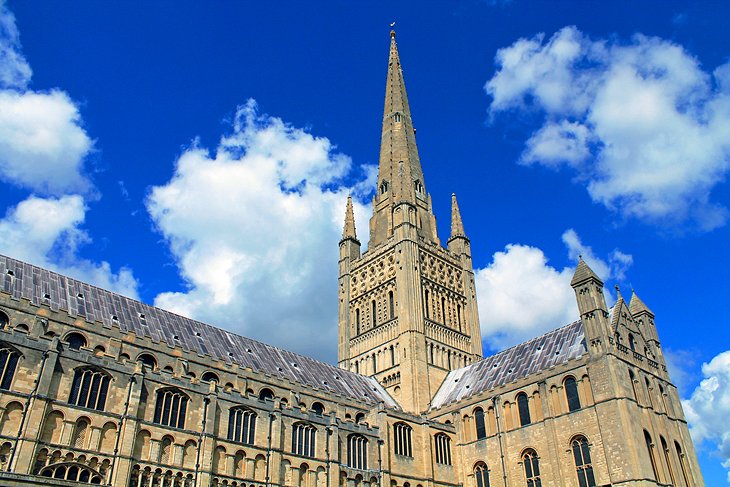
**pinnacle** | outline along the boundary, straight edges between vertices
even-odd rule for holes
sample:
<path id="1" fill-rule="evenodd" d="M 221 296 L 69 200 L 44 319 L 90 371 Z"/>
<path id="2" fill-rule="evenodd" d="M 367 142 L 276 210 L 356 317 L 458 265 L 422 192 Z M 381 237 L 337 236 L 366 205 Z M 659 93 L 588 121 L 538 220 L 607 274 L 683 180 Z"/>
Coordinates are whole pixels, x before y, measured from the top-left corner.
<path id="1" fill-rule="evenodd" d="M 575 273 L 571 281 L 571 286 L 574 287 L 579 284 L 589 279 L 593 279 L 603 284 L 603 283 L 600 279 L 595 273 L 581 257 L 579 257 L 579 261 L 576 267 Z"/>
<path id="2" fill-rule="evenodd" d="M 451 238 L 460 237 L 465 237 L 465 233 L 460 211 L 455 193 L 452 193 L 452 199 L 451 222 Z"/>
<path id="3" fill-rule="evenodd" d="M 651 310 L 638 296 L 634 290 L 632 290 L 632 294 L 629 305 L 629 309 L 632 315 L 636 315 L 642 312 L 647 312 L 653 316 L 655 314 Z"/>
<path id="4" fill-rule="evenodd" d="M 357 240 L 352 200 L 351 196 L 348 196 L 347 201 L 346 210 L 342 240 L 349 238 Z"/>

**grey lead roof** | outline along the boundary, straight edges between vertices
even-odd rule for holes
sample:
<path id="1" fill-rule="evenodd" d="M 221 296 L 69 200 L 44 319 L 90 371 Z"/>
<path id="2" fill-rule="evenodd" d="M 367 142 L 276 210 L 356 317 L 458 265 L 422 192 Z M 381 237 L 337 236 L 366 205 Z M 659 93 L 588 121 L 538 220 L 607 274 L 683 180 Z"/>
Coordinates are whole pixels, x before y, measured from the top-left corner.
<path id="1" fill-rule="evenodd" d="M 26 298 L 36 306 L 45 304 L 55 311 L 67 311 L 70 317 L 85 317 L 88 322 L 95 323 L 107 329 L 117 326 L 123 331 L 133 331 L 138 335 L 204 355 L 259 372 L 349 397 L 362 402 L 373 404 L 383 402 L 386 407 L 399 407 L 395 401 L 375 379 L 350 372 L 320 361 L 253 340 L 140 302 L 27 263 L 0 255 L 0 289 L 16 299 Z"/>
<path id="2" fill-rule="evenodd" d="M 582 323 L 577 321 L 560 328 L 469 365 L 449 373 L 431 402 L 432 410 L 495 388 L 502 385 L 579 357 L 587 352 Z"/>

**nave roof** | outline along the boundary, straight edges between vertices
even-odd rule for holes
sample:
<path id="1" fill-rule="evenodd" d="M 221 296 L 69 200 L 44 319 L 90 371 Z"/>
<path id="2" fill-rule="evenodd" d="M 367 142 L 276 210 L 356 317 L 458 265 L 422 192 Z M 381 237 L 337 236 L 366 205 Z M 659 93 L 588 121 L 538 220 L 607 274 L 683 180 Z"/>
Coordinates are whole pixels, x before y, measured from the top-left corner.
<path id="1" fill-rule="evenodd" d="M 156 342 L 163 342 L 172 347 L 179 346 L 183 349 L 245 368 L 249 367 L 254 371 L 345 396 L 369 404 L 383 403 L 387 407 L 399 407 L 395 401 L 375 379 L 350 372 L 324 362 L 285 350 L 161 309 L 30 264 L 0 255 L 0 289 L 16 299 L 27 299 L 36 306 L 47 305 L 54 311 L 65 311 L 72 317 L 82 317 L 107 329 L 117 327 L 123 331 L 150 338 Z"/>
<path id="2" fill-rule="evenodd" d="M 572 323 L 478 361 L 465 367 L 451 371 L 446 377 L 431 403 L 431 409 L 436 409 L 481 393 L 580 357 L 587 352 L 583 326 L 580 320 Z"/>

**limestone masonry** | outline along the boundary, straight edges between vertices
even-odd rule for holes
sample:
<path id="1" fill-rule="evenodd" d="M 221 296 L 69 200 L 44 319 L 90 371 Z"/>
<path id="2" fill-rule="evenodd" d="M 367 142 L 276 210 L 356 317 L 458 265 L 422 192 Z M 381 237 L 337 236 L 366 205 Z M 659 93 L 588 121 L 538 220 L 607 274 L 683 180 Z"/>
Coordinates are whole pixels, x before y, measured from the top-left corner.
<path id="1" fill-rule="evenodd" d="M 635 294 L 607 309 L 602 282 L 582 259 L 572 280 L 580 313 L 576 321 L 490 357 L 483 358 L 471 252 L 456 198 L 452 195 L 451 235 L 445 247 L 441 244 L 418 153 L 395 35 L 391 33 L 377 188 L 370 222 L 368 250 L 362 251 L 356 232 L 352 203 L 348 200 L 339 252 L 339 334 L 337 367 L 265 344 L 127 298 L 5 256 L 0 256 L 0 486 L 97 484 L 136 487 L 228 486 L 347 487 L 410 487 L 705 486 L 676 389 L 669 377 L 652 311 Z"/>

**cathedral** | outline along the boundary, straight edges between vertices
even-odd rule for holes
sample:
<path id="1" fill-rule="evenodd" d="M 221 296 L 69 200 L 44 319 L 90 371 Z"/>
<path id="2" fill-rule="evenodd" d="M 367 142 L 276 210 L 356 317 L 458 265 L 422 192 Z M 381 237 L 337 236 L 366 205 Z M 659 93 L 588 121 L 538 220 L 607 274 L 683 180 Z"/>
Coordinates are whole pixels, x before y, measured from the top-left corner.
<path id="1" fill-rule="evenodd" d="M 6 256 L 0 256 L 0 486 L 18 486 L 95 484 L 124 487 L 533 487 L 659 486 L 700 487 L 704 484 L 678 394 L 669 377 L 653 312 L 636 294 L 608 308 L 600 278 L 580 259 L 572 280 L 579 311 L 576 321 L 496 354 L 483 358 L 471 249 L 456 199 L 452 194 L 451 233 L 444 246 L 440 239 L 419 155 L 395 35 L 391 32 L 377 185 L 366 251 L 361 248 L 349 199 L 339 249 L 338 300 L 338 366 L 283 350 L 125 297 Z"/>

